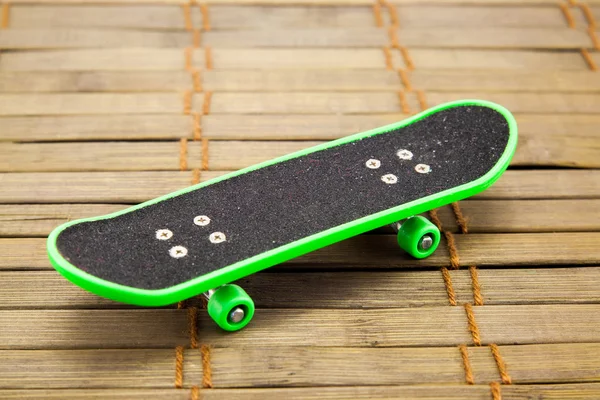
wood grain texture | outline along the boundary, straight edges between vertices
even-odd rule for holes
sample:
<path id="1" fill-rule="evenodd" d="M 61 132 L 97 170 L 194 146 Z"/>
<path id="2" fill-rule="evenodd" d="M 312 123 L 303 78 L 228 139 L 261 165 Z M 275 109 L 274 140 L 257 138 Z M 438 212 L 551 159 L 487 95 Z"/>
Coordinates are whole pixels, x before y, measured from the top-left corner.
<path id="1" fill-rule="evenodd" d="M 26 389 L 81 388 L 79 389 L 116 387 L 125 388 L 173 388 L 175 368 L 175 349 L 125 349 L 123 350 L 74 350 L 0 351 L 3 361 L 0 365 L 0 388 Z M 198 351 L 187 350 L 184 354 L 184 379 L 187 387 L 201 380 L 201 358 Z M 31 367 L 36 370 L 35 377 L 29 374 Z"/>
<path id="2" fill-rule="evenodd" d="M 22 173 L 0 173 L 0 181 L 4 189 L 0 193 L 0 204 L 8 204 L 23 203 L 27 204 L 48 203 L 136 203 L 151 199 L 191 185 L 193 181 L 193 173 L 189 171 L 149 171 L 125 172 L 88 172 Z M 593 170 L 531 170 L 515 171 L 509 170 L 491 187 L 475 197 L 481 199 L 600 199 L 600 172 Z M 221 175 L 228 171 L 201 171 L 199 181 L 205 181 Z"/>
<path id="3" fill-rule="evenodd" d="M 183 49 L 130 48 L 126 49 L 90 49 L 12 52 L 5 53 L 0 61 L 0 71 L 173 71 L 182 71 L 185 66 L 185 55 Z M 245 49 L 212 49 L 213 65 L 215 69 L 287 69 L 384 69 L 386 65 L 383 49 Z M 479 70 L 484 69 L 517 71 L 522 70 L 546 71 L 567 70 L 589 71 L 589 67 L 579 53 L 570 52 L 493 50 L 483 49 L 438 49 L 412 48 L 409 53 L 417 69 Z M 206 67 L 205 52 L 201 49 L 192 50 L 192 66 L 199 68 Z M 399 50 L 392 49 L 392 67 L 397 68 L 408 68 Z M 599 54 L 593 53 L 592 57 L 596 58 Z"/>
<path id="4" fill-rule="evenodd" d="M 193 44 L 191 35 L 185 32 L 156 32 L 119 30 L 111 31 L 107 30 L 81 29 L 10 29 L 3 32 L 0 38 L 0 49 L 13 50 L 61 49 L 98 48 L 116 48 L 120 47 L 129 48 L 182 48 Z"/>
<path id="5" fill-rule="evenodd" d="M 213 94 L 209 113 L 220 114 L 373 114 L 400 113 L 405 107 L 412 113 L 420 111 L 418 95 L 414 93 L 406 94 L 407 102 L 405 106 L 401 104 L 397 92 L 287 92 L 241 93 L 221 92 Z M 50 94 L 0 94 L 0 116 L 119 114 L 183 114 L 183 98 L 182 94 L 161 93 L 127 94 L 105 93 Z M 451 101 L 473 98 L 483 98 L 503 105 L 515 113 L 582 114 L 597 114 L 600 110 L 600 100 L 594 94 L 504 93 L 460 92 L 461 93 L 429 92 L 426 97 L 427 105 L 432 106 Z M 196 93 L 192 98 L 192 111 L 202 113 L 204 96 Z"/>
<path id="6" fill-rule="evenodd" d="M 238 282 L 251 296 L 258 308 L 323 308 L 334 309 L 357 308 L 398 308 L 449 305 L 441 271 L 419 270 L 415 271 L 390 271 L 286 272 L 270 271 L 246 277 Z M 600 303 L 600 267 L 569 267 L 565 268 L 477 269 L 484 305 Z M 133 308 L 128 305 L 110 301 L 83 290 L 66 280 L 54 271 L 5 271 L 0 273 L 0 309 L 67 309 L 96 308 Z M 466 270 L 452 270 L 450 273 L 458 304 L 473 303 L 473 296 L 470 273 Z M 188 300 L 187 304 L 202 307 L 201 299 L 197 297 Z"/>
<path id="7" fill-rule="evenodd" d="M 150 29 L 156 30 L 169 29 L 183 29 L 185 23 L 180 7 L 146 4 L 134 6 L 95 6 L 65 5 L 61 7 L 23 4 L 14 6 L 11 11 L 11 28 L 47 28 L 62 27 Z M 274 29 L 297 28 L 349 28 L 374 26 L 372 10 L 365 2 L 365 6 L 323 6 L 310 8 L 294 5 L 285 7 L 257 5 L 253 6 L 227 5 L 210 5 L 210 22 L 213 29 L 229 29 L 233 30 L 269 28 Z M 515 28 L 532 27 L 565 28 L 564 17 L 558 7 L 507 6 L 497 7 L 481 5 L 451 5 L 429 4 L 425 5 L 403 4 L 397 7 L 403 27 L 419 28 L 425 26 L 434 28 L 441 27 L 510 27 Z M 195 7 L 190 9 L 192 25 L 198 27 L 202 26 L 202 17 L 199 9 Z M 585 20 L 582 15 L 576 14 L 576 25 L 583 26 Z"/>
<path id="8" fill-rule="evenodd" d="M 63 223 L 73 220 L 82 218 L 109 214 L 121 210 L 127 205 L 119 204 L 34 204 L 30 205 L 24 204 L 17 204 L 13 205 L 0 205 L 0 236 L 9 237 L 43 237 L 49 235 L 52 229 Z"/>
<path id="9" fill-rule="evenodd" d="M 423 385 L 328 387 L 276 388 L 212 389 L 201 389 L 199 393 L 202 399 L 210 400 L 225 398 L 235 400 L 274 400 L 284 398 L 291 400 L 321 400 L 373 399 L 380 400 L 393 398 L 412 399 L 443 400 L 447 399 L 454 400 L 467 398 L 475 400 L 490 400 L 490 385 L 451 385 Z M 164 399 L 187 400 L 193 395 L 191 389 L 120 389 L 60 389 L 0 390 L 0 396 L 5 399 L 37 399 L 41 397 L 51 399 L 62 399 L 66 397 L 76 400 L 88 400 L 109 396 L 116 399 Z M 509 400 L 521 400 L 529 398 L 542 398 L 552 400 L 571 398 L 587 400 L 597 399 L 600 394 L 600 383 L 581 383 L 579 384 L 515 385 L 502 387 L 502 398 Z"/>
<path id="10" fill-rule="evenodd" d="M 202 311 L 198 316 L 198 335 L 204 344 L 219 347 L 246 347 L 249 351 L 257 345 L 285 348 L 289 346 L 346 347 L 382 347 L 455 346 L 472 342 L 467 326 L 467 317 L 463 307 L 429 306 L 415 308 L 375 309 L 347 309 L 342 312 L 318 309 L 258 309 L 249 328 L 236 333 L 235 339 L 215 326 L 213 321 Z M 186 310 L 163 309 L 159 310 L 0 310 L 0 320 L 5 328 L 0 333 L 0 349 L 138 348 L 158 348 L 184 346 L 190 341 Z M 595 342 L 599 333 L 600 306 L 596 304 L 573 304 L 545 305 L 510 305 L 478 306 L 473 309 L 483 344 L 578 343 Z M 311 330 L 301 329 L 309 325 Z M 29 332 L 25 337 L 21 332 Z M 595 359 L 600 362 L 596 353 Z"/>
<path id="11" fill-rule="evenodd" d="M 34 173 L 0 174 L 0 180 L 4 189 L 0 194 L 0 203 L 41 203 L 64 202 L 89 202 L 91 198 L 99 199 L 91 202 L 106 202 L 110 203 L 139 202 L 160 196 L 176 190 L 184 188 L 192 184 L 193 176 L 190 171 L 181 172 L 169 171 L 153 171 L 149 172 L 108 172 L 86 173 L 77 172 L 71 173 Z M 203 172 L 202 177 L 207 178 L 208 174 Z"/>
<path id="12" fill-rule="evenodd" d="M 247 347 L 243 348 L 220 348 L 211 350 L 211 365 L 214 385 L 218 388 L 241 387 L 324 386 L 344 382 L 348 385 L 387 385 L 410 384 L 416 379 L 427 384 L 455 384 L 464 382 L 462 363 L 458 348 L 393 348 L 389 349 L 363 348 L 352 349 L 295 347 L 286 348 Z M 54 350 L 38 351 L 16 350 L 2 351 L 1 355 L 6 362 L 1 365 L 0 387 L 4 389 L 15 388 L 81 388 L 84 382 L 88 388 L 103 388 L 118 382 L 117 387 L 154 388 L 166 388 L 172 385 L 174 364 L 169 355 L 174 350 Z M 518 383 L 538 382 L 555 383 L 565 382 L 564 374 L 568 367 L 571 380 L 598 382 L 598 359 L 593 353 L 599 351 L 597 344 L 562 344 L 556 345 L 505 346 L 499 348 L 510 366 L 513 379 Z M 473 367 L 477 372 L 475 379 L 487 382 L 497 379 L 498 372 L 487 347 L 469 349 Z M 201 373 L 198 350 L 186 350 L 184 357 L 184 388 L 197 383 Z M 37 379 L 21 379 L 27 369 L 34 366 L 37 372 Z M 582 362 L 579 368 L 572 369 L 572 358 L 575 354 Z M 147 366 L 142 374 L 138 366 L 142 363 Z M 537 367 L 537 362 L 543 362 L 544 368 Z M 385 367 L 373 369 L 373 365 Z M 253 375 L 247 371 L 257 371 Z"/>
<path id="13" fill-rule="evenodd" d="M 26 312 L 22 310 L 0 310 L 0 318 L 3 328 L 0 332 L 1 348 L 40 349 L 108 348 L 173 348 L 188 345 L 190 340 L 186 310 L 177 310 L 144 309 L 140 310 L 112 310 L 108 311 L 68 310 L 39 310 Z"/>
<path id="14" fill-rule="evenodd" d="M 99 140 L 137 140 L 142 139 L 151 140 L 189 138 L 193 138 L 193 127 L 191 117 L 184 115 L 167 115 L 145 114 L 143 115 L 63 116 L 52 116 L 18 117 L 0 118 L 0 128 L 2 132 L 0 141 L 26 142 L 31 141 L 66 141 Z"/>
<path id="15" fill-rule="evenodd" d="M 202 85 L 206 90 L 217 91 L 393 91 L 404 89 L 398 72 L 380 68 L 376 69 L 332 70 L 238 70 L 209 70 L 201 72 Z M 180 92 L 191 89 L 193 83 L 190 73 L 182 71 L 158 71 L 152 72 L 104 71 L 66 72 L 0 72 L 0 92 L 9 93 L 98 92 Z M 466 91 L 507 92 L 595 92 L 600 91 L 600 77 L 592 71 L 542 71 L 538 73 L 470 70 L 419 70 L 405 72 L 411 88 L 415 87 L 422 90 L 455 92 Z"/>
<path id="16" fill-rule="evenodd" d="M 9 172 L 48 171 L 121 171 L 133 170 L 142 171 L 180 170 L 182 166 L 186 169 L 200 168 L 202 164 L 201 155 L 202 151 L 200 142 L 193 142 L 182 144 L 178 141 L 170 142 L 148 142 L 138 143 L 116 142 L 94 143 L 24 144 L 0 143 L 0 171 Z M 181 155 L 182 145 L 185 150 Z M 236 169 L 226 167 L 222 169 Z"/>

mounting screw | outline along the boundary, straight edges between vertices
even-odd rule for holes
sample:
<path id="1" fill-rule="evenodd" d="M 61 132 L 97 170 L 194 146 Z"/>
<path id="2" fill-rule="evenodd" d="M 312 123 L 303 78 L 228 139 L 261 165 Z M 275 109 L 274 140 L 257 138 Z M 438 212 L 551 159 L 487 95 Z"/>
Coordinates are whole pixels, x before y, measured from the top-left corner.
<path id="1" fill-rule="evenodd" d="M 384 182 L 388 184 L 393 184 L 397 183 L 397 177 L 393 174 L 387 174 L 383 176 L 382 175 L 381 180 Z"/>
<path id="2" fill-rule="evenodd" d="M 397 155 L 400 159 L 405 160 L 412 160 L 413 156 L 413 154 L 411 151 L 404 149 L 402 149 L 397 152 Z"/>
<path id="3" fill-rule="evenodd" d="M 419 173 L 424 174 L 429 173 L 431 170 L 430 166 L 426 164 L 419 164 L 415 166 L 415 171 Z"/>
<path id="4" fill-rule="evenodd" d="M 166 240 L 170 239 L 173 235 L 173 232 L 167 229 L 161 229 L 156 231 L 156 238 L 160 240 Z"/>
<path id="5" fill-rule="evenodd" d="M 186 256 L 188 251 L 185 247 L 181 246 L 174 246 L 169 250 L 169 254 L 174 258 L 181 258 Z"/>
<path id="6" fill-rule="evenodd" d="M 371 169 L 378 169 L 381 165 L 381 161 L 376 159 L 370 159 L 366 162 L 366 166 Z"/>
<path id="7" fill-rule="evenodd" d="M 199 226 L 204 226 L 208 225 L 211 221 L 209 217 L 204 215 L 198 215 L 200 216 L 196 216 L 193 221 L 194 223 L 195 224 Z"/>
<path id="8" fill-rule="evenodd" d="M 220 243 L 226 241 L 226 237 L 224 233 L 220 232 L 215 232 L 211 234 L 210 233 L 209 240 L 213 243 Z"/>

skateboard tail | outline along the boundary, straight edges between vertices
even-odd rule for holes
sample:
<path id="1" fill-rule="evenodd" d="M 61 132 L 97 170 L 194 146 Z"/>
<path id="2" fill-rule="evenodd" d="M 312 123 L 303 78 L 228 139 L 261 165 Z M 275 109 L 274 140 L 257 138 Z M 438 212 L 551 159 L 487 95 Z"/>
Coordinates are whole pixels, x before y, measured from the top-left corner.
<path id="1" fill-rule="evenodd" d="M 73 283 L 101 296 L 121 302 L 145 306 L 161 306 L 182 300 L 288 260 L 359 234 L 432 209 L 469 197 L 486 189 L 494 183 L 506 169 L 516 149 L 517 137 L 517 127 L 513 116 L 503 107 L 493 103 L 477 100 L 464 100 L 445 104 L 432 108 L 401 122 L 344 138 L 269 161 L 213 179 L 109 215 L 72 221 L 56 228 L 49 237 L 47 244 L 49 258 L 54 268 Z M 509 134 L 507 144 L 498 161 L 486 174 L 475 180 L 380 212 L 369 215 L 278 247 L 203 275 L 169 287 L 156 289 L 145 289 L 119 284 L 96 276 L 85 271 L 72 263 L 58 249 L 57 240 L 64 230 L 77 224 L 113 218 L 246 173 L 322 150 L 408 126 L 438 112 L 455 107 L 471 106 L 489 107 L 501 114 L 507 122 Z"/>

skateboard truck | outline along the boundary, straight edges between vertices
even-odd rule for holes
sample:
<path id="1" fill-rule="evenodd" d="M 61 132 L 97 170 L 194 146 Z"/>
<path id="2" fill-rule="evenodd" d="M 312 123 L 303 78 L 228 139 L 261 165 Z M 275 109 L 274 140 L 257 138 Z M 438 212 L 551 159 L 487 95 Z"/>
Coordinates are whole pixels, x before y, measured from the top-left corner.
<path id="1" fill-rule="evenodd" d="M 390 225 L 397 234 L 398 243 L 401 248 L 414 257 L 421 259 L 430 256 L 438 247 L 440 240 L 440 232 L 438 228 L 426 218 L 421 216 L 415 216 L 407 219 L 396 222 Z"/>
<path id="2" fill-rule="evenodd" d="M 229 331 L 236 331 L 241 329 L 249 323 L 253 316 L 255 307 L 251 298 L 240 286 L 233 284 L 226 284 L 215 289 L 211 289 L 202 294 L 208 301 L 207 309 L 210 316 L 222 329 Z"/>

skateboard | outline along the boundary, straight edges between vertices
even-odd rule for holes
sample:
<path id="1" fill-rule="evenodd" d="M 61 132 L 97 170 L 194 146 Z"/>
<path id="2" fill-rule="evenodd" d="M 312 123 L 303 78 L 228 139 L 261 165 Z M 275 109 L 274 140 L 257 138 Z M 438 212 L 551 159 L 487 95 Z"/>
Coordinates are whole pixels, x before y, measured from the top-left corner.
<path id="1" fill-rule="evenodd" d="M 264 269 L 353 236 L 387 225 L 396 227 L 399 247 L 414 257 L 423 258 L 433 254 L 440 241 L 440 233 L 436 226 L 419 214 L 481 192 L 494 183 L 506 169 L 516 149 L 517 125 L 511 113 L 500 105 L 478 100 L 463 100 L 437 106 L 400 122 L 336 140 L 230 173 L 112 214 L 68 222 L 58 227 L 48 236 L 47 247 L 50 260 L 55 269 L 75 284 L 98 295 L 121 302 L 144 306 L 162 306 L 202 294 L 208 299 L 208 313 L 222 329 L 229 331 L 239 330 L 248 324 L 254 314 L 254 303 L 248 294 L 232 282 Z"/>

